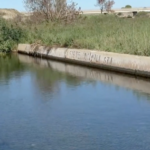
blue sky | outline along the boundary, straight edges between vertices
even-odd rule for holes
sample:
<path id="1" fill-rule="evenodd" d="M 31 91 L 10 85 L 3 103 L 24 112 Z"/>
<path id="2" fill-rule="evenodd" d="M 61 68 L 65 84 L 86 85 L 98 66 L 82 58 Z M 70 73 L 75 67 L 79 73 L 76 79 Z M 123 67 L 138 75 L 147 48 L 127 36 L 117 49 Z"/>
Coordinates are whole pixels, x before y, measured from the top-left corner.
<path id="1" fill-rule="evenodd" d="M 121 0 L 115 0 L 115 3 L 114 8 L 120 8 L 128 4 L 132 5 L 134 7 L 150 7 L 150 1 L 148 0 L 125 0 L 127 1 Z M 16 9 L 20 11 L 25 11 L 24 4 L 23 5 L 23 0 L 0 0 L 0 8 L 12 8 Z M 96 5 L 96 0 L 72 0 L 77 3 L 78 3 L 78 7 L 79 5 L 82 9 L 83 10 L 90 10 L 97 9 L 99 8 L 94 6 Z"/>

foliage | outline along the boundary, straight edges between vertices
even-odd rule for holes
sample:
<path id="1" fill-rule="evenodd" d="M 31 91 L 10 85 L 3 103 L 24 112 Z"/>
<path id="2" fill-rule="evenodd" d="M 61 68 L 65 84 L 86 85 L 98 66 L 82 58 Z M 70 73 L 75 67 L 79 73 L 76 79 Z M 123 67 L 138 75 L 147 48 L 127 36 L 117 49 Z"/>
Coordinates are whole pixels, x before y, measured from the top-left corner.
<path id="1" fill-rule="evenodd" d="M 130 5 L 126 5 L 125 8 L 132 8 L 132 6 Z"/>
<path id="2" fill-rule="evenodd" d="M 116 15 L 121 16 L 123 14 L 120 12 Z"/>
<path id="3" fill-rule="evenodd" d="M 136 17 L 149 17 L 149 13 L 147 12 L 141 11 L 143 12 L 138 12 L 136 15 Z"/>
<path id="4" fill-rule="evenodd" d="M 125 18 L 123 19 L 119 18 L 114 15 L 109 15 L 105 16 L 101 15 L 86 15 L 84 20 L 81 20 L 68 25 L 61 23 L 61 24 L 53 22 L 47 23 L 43 23 L 36 25 L 28 26 L 26 27 L 27 35 L 26 43 L 36 43 L 36 41 L 41 41 L 42 44 L 49 46 L 63 47 L 92 49 L 106 51 L 116 52 L 120 53 L 124 53 L 140 55 L 145 55 L 150 56 L 150 28 L 149 29 L 150 20 L 146 18 L 141 18 L 129 19 Z"/>
<path id="5" fill-rule="evenodd" d="M 16 45 L 18 44 L 25 35 L 22 29 L 19 27 L 15 25 L 11 24 L 11 22 L 9 21 L 3 20 L 5 19 L 0 18 L 0 44 L 1 42 L 0 47 L 0 51 L 5 52 L 10 52 L 15 46 Z"/>
<path id="6" fill-rule="evenodd" d="M 17 24 L 2 20 L 0 20 L 0 49 L 6 50 L 8 51 L 13 48 L 16 44 L 20 42 L 31 43 L 38 43 L 49 46 L 61 47 L 78 48 L 93 49 L 113 52 L 133 54 L 150 56 L 150 27 L 149 29 L 150 20 L 144 17 L 135 17 L 134 20 L 126 18 L 122 19 L 113 15 L 109 15 L 105 16 L 101 15 L 83 15 L 82 20 L 79 20 L 70 24 L 66 24 L 62 22 L 55 21 L 51 22 L 45 22 L 37 24 L 31 24 L 28 22 L 20 22 Z"/>

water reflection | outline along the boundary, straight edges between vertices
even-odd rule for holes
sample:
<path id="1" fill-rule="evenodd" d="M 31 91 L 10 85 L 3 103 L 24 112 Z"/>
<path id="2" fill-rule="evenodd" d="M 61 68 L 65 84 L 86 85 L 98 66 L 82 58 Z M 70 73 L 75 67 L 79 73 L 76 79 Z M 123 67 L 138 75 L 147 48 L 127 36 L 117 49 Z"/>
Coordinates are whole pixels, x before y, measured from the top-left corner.
<path id="1" fill-rule="evenodd" d="M 19 60 L 22 62 L 31 64 L 37 68 L 38 79 L 39 78 L 40 80 L 40 73 L 44 83 L 43 85 L 46 85 L 46 83 L 52 83 L 47 80 L 59 81 L 57 80 L 61 79 L 65 79 L 66 83 L 73 86 L 81 84 L 85 81 L 86 81 L 86 83 L 96 84 L 97 80 L 105 84 L 106 85 L 116 85 L 116 90 L 123 87 L 132 90 L 138 97 L 147 96 L 148 100 L 149 99 L 150 95 L 150 80 L 148 79 L 136 78 L 133 76 L 129 76 L 115 73 L 101 70 L 101 71 L 96 69 L 79 66 L 65 63 L 47 60 L 45 59 L 33 58 L 29 56 L 19 55 Z M 50 69 L 53 70 L 51 73 Z M 42 70 L 41 72 L 41 68 L 43 68 Z M 38 74 L 38 70 L 39 68 L 39 72 Z M 50 68 L 48 69 L 45 68 Z"/>
<path id="2" fill-rule="evenodd" d="M 0 79 L 1 81 L 5 81 L 6 82 L 14 76 L 19 76 L 20 74 L 21 73 L 22 73 L 25 68 L 25 67 L 19 60 L 17 56 L 13 55 L 14 56 L 10 55 L 5 55 L 7 56 L 0 56 Z"/>
<path id="3" fill-rule="evenodd" d="M 1 65 L 0 82 L 0 150 L 81 150 L 121 150 L 133 149 L 140 150 L 150 150 L 150 138 L 149 134 L 150 130 L 150 103 L 147 101 L 149 92 L 149 82 L 141 79 L 138 80 L 134 78 L 83 67 L 79 66 L 33 58 L 19 54 L 18 58 L 14 56 L 7 60 L 5 66 L 5 60 L 1 61 Z M 9 81 L 7 85 L 2 82 Z"/>

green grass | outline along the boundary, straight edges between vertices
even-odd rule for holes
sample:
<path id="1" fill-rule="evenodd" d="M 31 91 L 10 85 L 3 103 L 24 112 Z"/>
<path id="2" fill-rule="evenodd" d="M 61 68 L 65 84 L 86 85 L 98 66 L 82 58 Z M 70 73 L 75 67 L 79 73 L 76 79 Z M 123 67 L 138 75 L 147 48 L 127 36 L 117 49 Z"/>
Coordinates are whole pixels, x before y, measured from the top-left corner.
<path id="1" fill-rule="evenodd" d="M 125 18 L 119 18 L 113 15 L 85 15 L 82 20 L 79 20 L 71 24 L 66 24 L 58 22 L 48 23 L 33 24 L 23 23 L 18 23 L 18 25 L 24 33 L 26 34 L 22 40 L 16 39 L 20 42 L 29 43 L 36 43 L 38 40 L 43 45 L 63 47 L 76 48 L 83 49 L 81 48 L 90 49 L 103 51 L 114 52 L 132 54 L 139 55 L 143 55 L 150 56 L 150 19 L 147 17 L 138 17 L 133 19 Z"/>
<path id="2" fill-rule="evenodd" d="M 67 25 L 60 23 L 44 23 L 37 25 L 31 25 L 28 29 L 25 27 L 27 31 L 28 37 L 26 42 L 33 43 L 40 40 L 42 44 L 46 45 L 63 47 L 78 48 L 92 49 L 97 50 L 113 52 L 124 53 L 139 55 L 145 55 L 150 56 L 150 27 L 149 29 L 150 22 L 150 18 L 140 18 L 130 19 L 126 18 L 122 19 L 112 15 L 105 16 L 99 15 L 91 16 L 86 16 L 86 18 L 75 23 Z"/>

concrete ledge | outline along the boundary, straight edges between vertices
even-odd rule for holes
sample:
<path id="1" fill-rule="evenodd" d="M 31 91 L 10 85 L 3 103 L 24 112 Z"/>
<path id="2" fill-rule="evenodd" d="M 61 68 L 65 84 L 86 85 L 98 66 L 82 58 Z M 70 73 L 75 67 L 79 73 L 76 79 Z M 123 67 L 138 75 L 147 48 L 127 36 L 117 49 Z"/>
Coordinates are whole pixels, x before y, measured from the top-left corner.
<path id="1" fill-rule="evenodd" d="M 146 77 L 150 77 L 150 58 L 148 57 L 131 55 L 114 53 L 108 52 L 97 51 L 80 49 L 76 49 L 58 48 L 54 48 L 43 46 L 24 44 L 19 44 L 18 47 L 18 52 L 21 53 L 38 57 L 41 57 L 65 61 L 72 63 L 94 67 L 99 68 L 110 70 L 123 73 L 129 74 Z"/>

